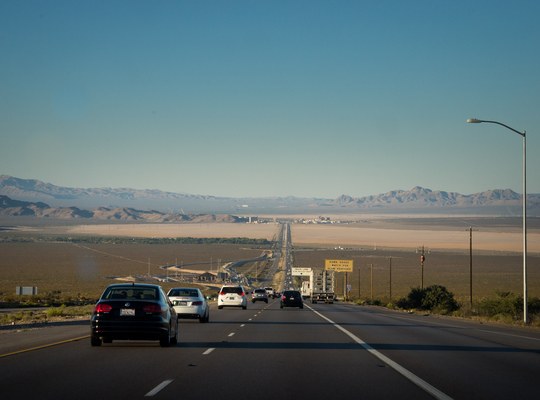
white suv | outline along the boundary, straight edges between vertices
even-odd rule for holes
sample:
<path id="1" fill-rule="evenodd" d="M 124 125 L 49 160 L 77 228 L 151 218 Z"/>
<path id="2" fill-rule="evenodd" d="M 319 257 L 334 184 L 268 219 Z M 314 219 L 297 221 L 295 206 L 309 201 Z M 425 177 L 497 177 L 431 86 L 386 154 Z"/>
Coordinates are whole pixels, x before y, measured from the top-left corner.
<path id="1" fill-rule="evenodd" d="M 247 299 L 246 292 L 242 286 L 232 285 L 226 285 L 221 288 L 218 297 L 218 309 L 228 306 L 238 307 L 242 307 L 242 309 L 246 309 L 248 300 Z"/>

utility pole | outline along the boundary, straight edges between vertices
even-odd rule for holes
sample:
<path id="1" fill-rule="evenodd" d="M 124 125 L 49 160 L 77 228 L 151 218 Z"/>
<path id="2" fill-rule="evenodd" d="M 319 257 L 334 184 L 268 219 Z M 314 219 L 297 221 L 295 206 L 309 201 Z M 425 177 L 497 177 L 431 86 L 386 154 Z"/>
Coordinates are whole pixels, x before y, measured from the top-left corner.
<path id="1" fill-rule="evenodd" d="M 472 274 L 473 266 L 473 236 L 472 231 L 473 233 L 473 227 L 469 227 L 469 250 L 469 256 L 470 288 L 470 307 L 472 312 L 473 304 L 473 278 Z"/>
<path id="2" fill-rule="evenodd" d="M 361 295 L 361 289 L 360 282 L 361 284 L 360 273 L 360 264 L 358 267 L 358 298 L 360 301 Z"/>
<path id="3" fill-rule="evenodd" d="M 390 255 L 389 260 L 389 292 L 390 302 L 392 302 L 392 258 Z"/>
<path id="4" fill-rule="evenodd" d="M 370 299 L 373 300 L 373 264 L 370 264 Z"/>
<path id="5" fill-rule="evenodd" d="M 421 252 L 420 260 L 421 268 L 421 289 L 425 288 L 424 287 L 424 271 L 425 253 L 425 248 L 423 244 L 420 250 Z"/>

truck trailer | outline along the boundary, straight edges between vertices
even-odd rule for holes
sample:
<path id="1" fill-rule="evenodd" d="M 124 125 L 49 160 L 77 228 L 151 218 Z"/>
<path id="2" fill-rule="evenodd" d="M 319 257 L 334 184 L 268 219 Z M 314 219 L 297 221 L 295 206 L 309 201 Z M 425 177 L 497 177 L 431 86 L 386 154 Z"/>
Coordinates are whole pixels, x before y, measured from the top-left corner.
<path id="1" fill-rule="evenodd" d="M 331 304 L 333 303 L 335 298 L 334 279 L 335 272 L 322 269 L 318 270 L 312 270 L 309 276 L 309 280 L 302 281 L 301 294 L 304 299 L 310 299 L 312 303 L 323 302 Z"/>

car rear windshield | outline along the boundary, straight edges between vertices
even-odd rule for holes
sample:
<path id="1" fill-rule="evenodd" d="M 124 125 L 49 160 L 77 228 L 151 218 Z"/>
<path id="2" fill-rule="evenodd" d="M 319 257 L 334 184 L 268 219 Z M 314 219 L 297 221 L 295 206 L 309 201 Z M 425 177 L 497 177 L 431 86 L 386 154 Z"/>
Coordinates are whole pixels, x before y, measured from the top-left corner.
<path id="1" fill-rule="evenodd" d="M 296 291 L 285 291 L 284 294 L 284 296 L 289 297 L 296 297 L 294 298 L 300 297 L 300 292 Z"/>
<path id="2" fill-rule="evenodd" d="M 158 294 L 156 289 L 154 288 L 114 287 L 116 288 L 110 288 L 106 291 L 102 297 L 102 299 L 112 300 L 116 299 L 125 300 L 154 300 L 158 299 Z"/>
<path id="3" fill-rule="evenodd" d="M 189 289 L 171 289 L 168 295 L 169 296 L 188 297 L 198 297 L 198 293 L 197 290 Z"/>
<path id="4" fill-rule="evenodd" d="M 266 293 L 264 289 L 255 289 L 254 293 L 255 292 L 256 293 L 260 293 L 264 294 Z"/>
<path id="5" fill-rule="evenodd" d="M 232 293 L 241 294 L 243 293 L 243 289 L 240 287 L 223 287 L 221 291 L 223 293 Z"/>

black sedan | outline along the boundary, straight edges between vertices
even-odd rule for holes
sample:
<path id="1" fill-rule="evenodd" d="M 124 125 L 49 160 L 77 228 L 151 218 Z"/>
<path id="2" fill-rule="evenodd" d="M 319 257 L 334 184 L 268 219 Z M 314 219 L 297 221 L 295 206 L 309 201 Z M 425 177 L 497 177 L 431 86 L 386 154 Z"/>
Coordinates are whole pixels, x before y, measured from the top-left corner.
<path id="1" fill-rule="evenodd" d="M 282 293 L 280 303 L 280 308 L 287 307 L 298 307 L 302 309 L 303 307 L 303 302 L 301 294 L 299 291 L 291 290 L 286 290 Z"/>
<path id="2" fill-rule="evenodd" d="M 160 286 L 151 284 L 122 283 L 109 285 L 105 290 L 96 305 L 91 318 L 91 346 L 99 346 L 103 343 L 110 343 L 114 340 L 159 340 L 161 347 L 167 347 L 177 343 L 178 333 L 178 319 L 175 310 Z"/>

